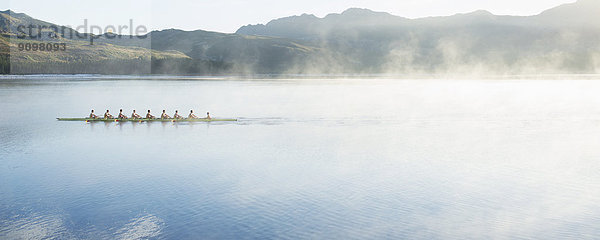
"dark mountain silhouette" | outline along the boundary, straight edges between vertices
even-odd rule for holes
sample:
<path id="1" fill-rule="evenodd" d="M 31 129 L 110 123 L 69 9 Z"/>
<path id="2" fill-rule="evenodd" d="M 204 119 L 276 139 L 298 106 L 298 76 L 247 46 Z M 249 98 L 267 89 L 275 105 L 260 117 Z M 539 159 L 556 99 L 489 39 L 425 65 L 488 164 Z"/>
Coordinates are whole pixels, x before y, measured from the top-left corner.
<path id="1" fill-rule="evenodd" d="M 527 74 L 550 73 L 598 73 L 600 69 L 600 0 L 580 0 L 550 9 L 534 16 L 499 16 L 483 10 L 450 16 L 410 19 L 365 9 L 352 8 L 340 13 L 330 14 L 322 18 L 307 14 L 276 19 L 264 24 L 242 26 L 235 34 L 201 31 L 185 31 L 173 29 L 150 32 L 144 39 L 130 38 L 109 39 L 102 37 L 95 42 L 105 50 L 77 51 L 71 54 L 81 54 L 91 59 L 106 57 L 108 51 L 119 56 L 133 56 L 117 52 L 151 51 L 153 59 L 152 66 L 166 73 L 262 73 L 351 73 L 438 74 Z M 5 46 L 9 37 L 15 34 L 14 24 L 26 22 L 49 24 L 21 14 L 6 11 L 0 13 L 0 30 Z M 76 47 L 86 41 L 70 40 Z"/>

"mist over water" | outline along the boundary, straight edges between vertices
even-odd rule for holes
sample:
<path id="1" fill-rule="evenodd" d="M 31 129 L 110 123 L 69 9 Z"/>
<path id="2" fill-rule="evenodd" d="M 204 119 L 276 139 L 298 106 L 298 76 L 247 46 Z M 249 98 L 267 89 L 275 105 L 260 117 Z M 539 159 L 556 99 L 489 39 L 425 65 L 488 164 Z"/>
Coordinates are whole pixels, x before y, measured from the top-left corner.
<path id="1" fill-rule="evenodd" d="M 0 238 L 116 239 L 280 238 L 288 239 L 327 238 L 361 238 L 461 239 L 468 238 L 593 238 L 600 234 L 600 163 L 600 137 L 600 78 L 590 76 L 584 80 L 564 75 L 560 80 L 490 79 L 486 80 L 326 79 L 194 79 L 177 77 L 117 79 L 92 77 L 0 79 Z M 104 123 L 58 122 L 55 117 L 84 117 L 94 108 L 99 115 L 108 109 L 115 115 L 121 107 L 129 115 L 134 108 L 141 114 L 150 108 L 155 115 L 165 108 L 171 116 L 176 109 L 185 114 L 192 108 L 199 116 L 210 110 L 212 117 L 236 117 L 239 122 L 225 123 Z"/>

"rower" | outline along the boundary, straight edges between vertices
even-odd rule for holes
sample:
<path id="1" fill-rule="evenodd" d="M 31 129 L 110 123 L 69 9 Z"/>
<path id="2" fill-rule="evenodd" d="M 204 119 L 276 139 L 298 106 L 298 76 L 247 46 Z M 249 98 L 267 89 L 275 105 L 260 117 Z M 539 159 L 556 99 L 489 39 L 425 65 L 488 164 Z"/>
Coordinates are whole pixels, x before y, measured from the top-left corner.
<path id="1" fill-rule="evenodd" d="M 94 114 L 94 110 L 92 109 L 90 114 L 89 117 L 89 118 L 94 119 L 98 118 L 96 117 L 98 116 Z"/>
<path id="2" fill-rule="evenodd" d="M 183 117 L 182 116 L 178 114 L 178 110 L 175 110 L 175 114 L 174 114 L 173 118 L 178 119 L 183 119 Z"/>
<path id="3" fill-rule="evenodd" d="M 120 111 L 118 117 L 120 119 L 127 119 L 126 115 L 123 114 L 123 109 L 120 109 Z"/>
<path id="4" fill-rule="evenodd" d="M 211 119 L 210 114 L 211 113 L 207 112 L 207 115 L 205 119 Z"/>
<path id="5" fill-rule="evenodd" d="M 161 115 L 161 119 L 167 119 L 171 118 L 167 113 L 166 115 L 166 110 L 163 110 L 162 114 Z"/>
<path id="6" fill-rule="evenodd" d="M 135 110 L 133 110 L 133 112 L 131 116 L 132 119 L 137 119 L 141 118 L 141 116 L 135 112 L 137 111 Z"/>
<path id="7" fill-rule="evenodd" d="M 150 110 L 148 110 L 146 117 L 148 119 L 153 119 L 156 117 L 152 115 L 151 116 Z"/>
<path id="8" fill-rule="evenodd" d="M 193 110 L 190 110 L 190 115 L 189 113 L 188 118 L 193 119 L 197 119 L 198 118 L 194 113 L 193 115 Z"/>
<path id="9" fill-rule="evenodd" d="M 110 119 L 114 118 L 109 112 L 109 110 L 106 110 L 106 114 L 105 112 L 104 117 L 106 119 Z"/>

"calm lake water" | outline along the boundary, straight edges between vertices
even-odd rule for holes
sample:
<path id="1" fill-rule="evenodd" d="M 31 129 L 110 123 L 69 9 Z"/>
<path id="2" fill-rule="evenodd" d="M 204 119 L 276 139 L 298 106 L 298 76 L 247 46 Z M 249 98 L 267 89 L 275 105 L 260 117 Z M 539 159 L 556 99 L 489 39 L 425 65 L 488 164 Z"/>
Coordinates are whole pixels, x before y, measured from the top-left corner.
<path id="1" fill-rule="evenodd" d="M 492 238 L 591 239 L 600 237 L 600 78 L 584 80 L 409 80 L 387 79 L 258 79 L 144 78 L 44 76 L 0 79 L 0 239 L 399 239 L 487 239 Z M 240 121 L 229 123 L 106 123 L 58 122 L 55 117 L 84 117 L 94 108 L 100 115 L 108 108 L 115 115 L 120 108 L 142 112 L 151 109 L 156 115 L 164 108 L 172 115 L 175 109 L 187 114 L 191 108 L 200 115 L 207 111 L 214 117 L 236 117 Z"/>

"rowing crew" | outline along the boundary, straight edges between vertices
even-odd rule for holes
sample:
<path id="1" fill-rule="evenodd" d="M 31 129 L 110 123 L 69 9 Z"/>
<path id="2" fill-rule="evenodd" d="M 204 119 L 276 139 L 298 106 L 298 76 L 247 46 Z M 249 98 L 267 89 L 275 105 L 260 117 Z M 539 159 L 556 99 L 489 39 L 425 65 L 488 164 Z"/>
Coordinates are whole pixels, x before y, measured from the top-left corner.
<path id="1" fill-rule="evenodd" d="M 178 110 L 175 110 L 175 115 L 174 113 L 173 117 L 169 116 L 166 112 L 166 110 L 163 110 L 160 119 L 185 119 L 183 116 L 179 115 Z M 136 113 L 136 110 L 133 110 L 131 117 L 131 119 L 143 119 L 140 115 Z M 116 119 L 128 119 L 128 117 L 124 114 L 122 109 L 120 109 L 118 117 Z M 113 115 L 110 114 L 108 109 L 106 111 L 103 118 L 106 119 L 115 119 Z M 190 112 L 187 118 L 188 119 L 199 119 L 193 112 L 193 110 L 190 110 Z M 157 118 L 153 115 L 152 115 L 150 110 L 148 110 L 147 115 L 146 113 L 145 119 L 155 119 Z M 91 110 L 91 112 L 89 116 L 89 118 L 93 119 L 97 119 L 98 117 L 94 112 L 94 110 Z M 207 112 L 207 116 L 203 119 L 211 119 L 210 114 L 211 113 Z"/>

